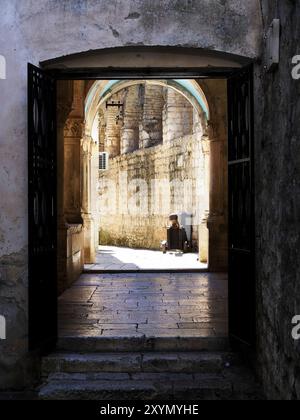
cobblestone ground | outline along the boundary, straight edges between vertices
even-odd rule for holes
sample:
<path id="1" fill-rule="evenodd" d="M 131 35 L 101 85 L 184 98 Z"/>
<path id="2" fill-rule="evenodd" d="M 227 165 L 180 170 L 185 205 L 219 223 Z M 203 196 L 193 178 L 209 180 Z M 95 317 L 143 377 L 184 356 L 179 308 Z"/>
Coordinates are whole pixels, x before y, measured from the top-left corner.
<path id="1" fill-rule="evenodd" d="M 114 337 L 118 336 L 133 337 L 227 337 L 227 275 L 206 273 L 196 274 L 131 274 L 106 275 L 86 274 L 82 275 L 78 281 L 59 298 L 59 337 L 73 336 L 88 337 Z"/>

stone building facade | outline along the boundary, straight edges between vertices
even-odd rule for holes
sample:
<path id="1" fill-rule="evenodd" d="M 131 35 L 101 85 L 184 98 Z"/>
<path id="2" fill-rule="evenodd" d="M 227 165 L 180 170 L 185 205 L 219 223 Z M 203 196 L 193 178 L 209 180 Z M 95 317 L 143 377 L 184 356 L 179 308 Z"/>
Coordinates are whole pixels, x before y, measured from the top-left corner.
<path id="1" fill-rule="evenodd" d="M 166 238 L 166 226 L 168 222 L 168 215 L 173 212 L 178 214 L 185 213 L 191 216 L 187 226 L 192 226 L 194 249 L 198 248 L 199 213 L 203 215 L 208 210 L 203 207 L 207 201 L 204 193 L 201 195 L 196 193 L 197 186 L 202 191 L 204 186 L 199 183 L 205 179 L 203 154 L 201 148 L 201 142 L 196 142 L 194 136 L 187 136 L 173 140 L 172 147 L 165 145 L 154 146 L 147 149 L 141 149 L 128 155 L 121 155 L 110 161 L 108 170 L 100 173 L 100 195 L 99 199 L 100 221 L 100 244 L 107 245 L 127 246 L 135 248 L 160 249 L 160 242 Z M 122 184 L 120 180 L 126 178 L 126 186 L 122 193 Z M 110 212 L 106 212 L 113 202 L 117 206 Z M 102 209 L 102 202 L 107 198 L 109 204 Z M 112 191 L 107 191 L 111 182 L 116 188 Z M 126 197 L 123 201 L 121 197 Z"/>
<path id="2" fill-rule="evenodd" d="M 256 262 L 258 348 L 256 364 L 258 374 L 269 398 L 300 399 L 299 365 L 300 343 L 291 338 L 291 320 L 296 313 L 300 313 L 299 245 L 299 140 L 299 82 L 291 77 L 292 57 L 298 53 L 300 7 L 298 2 L 290 1 L 253 0 L 249 1 L 225 0 L 210 1 L 170 0 L 159 2 L 144 0 L 81 1 L 72 2 L 66 1 L 42 0 L 38 3 L 1 0 L 2 11 L 0 28 L 1 54 L 6 60 L 6 80 L 0 79 L 2 107 L 0 117 L 1 195 L 0 214 L 0 312 L 7 320 L 7 339 L 0 341 L 0 388 L 21 388 L 31 383 L 39 363 L 28 350 L 28 298 L 27 153 L 27 79 L 26 66 L 28 61 L 34 64 L 64 56 L 71 67 L 77 64 L 72 54 L 94 50 L 103 50 L 104 54 L 91 59 L 93 66 L 103 67 L 154 66 L 159 62 L 160 66 L 197 67 L 208 60 L 218 66 L 232 63 L 236 57 L 253 60 L 255 72 L 254 85 L 255 132 Z M 280 64 L 273 72 L 266 73 L 265 63 L 269 53 L 265 36 L 274 17 L 281 20 Z M 85 219 L 84 228 L 92 223 L 90 210 L 87 205 L 81 217 Z M 71 218 L 75 217 L 76 197 L 70 213 Z M 122 53 L 112 54 L 111 50 L 118 47 Z M 149 50 L 148 56 L 139 51 L 143 47 Z M 73 141 L 73 133 L 69 138 L 70 148 Z M 90 154 L 88 144 L 84 153 Z M 74 234 L 81 235 L 80 228 Z M 132 54 L 126 58 L 128 50 Z"/>

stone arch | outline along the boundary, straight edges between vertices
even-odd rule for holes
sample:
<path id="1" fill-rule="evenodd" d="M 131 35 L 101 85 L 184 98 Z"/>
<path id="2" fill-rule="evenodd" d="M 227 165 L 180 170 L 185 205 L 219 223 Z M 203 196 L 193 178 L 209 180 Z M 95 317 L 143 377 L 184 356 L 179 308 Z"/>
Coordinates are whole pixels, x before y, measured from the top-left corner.
<path id="1" fill-rule="evenodd" d="M 104 102 L 110 99 L 110 97 L 124 89 L 134 85 L 148 84 L 150 85 L 166 87 L 175 91 L 184 97 L 200 115 L 202 122 L 209 121 L 210 115 L 209 105 L 205 95 L 199 83 L 195 80 L 188 80 L 173 79 L 169 80 L 116 80 L 96 81 L 90 88 L 87 94 L 85 104 L 85 116 L 87 132 L 90 132 L 95 118 L 99 109 Z"/>
<path id="2" fill-rule="evenodd" d="M 171 93 L 177 94 L 191 105 L 192 115 L 197 114 L 201 128 L 199 137 L 203 154 L 205 178 L 201 197 L 206 197 L 203 203 L 199 207 L 199 212 L 201 212 L 201 217 L 198 213 L 196 217 L 200 225 L 200 220 L 203 221 L 201 229 L 202 241 L 197 240 L 200 250 L 200 258 L 202 262 L 208 262 L 208 244 L 209 236 L 207 230 L 207 219 L 204 218 L 209 212 L 209 176 L 210 158 L 207 143 L 207 131 L 209 123 L 210 107 L 203 91 L 199 83 L 195 80 L 186 81 L 185 85 L 180 84 L 178 80 L 138 80 L 132 80 L 116 81 L 113 83 L 110 81 L 96 81 L 90 88 L 86 96 L 85 105 L 85 120 L 86 126 L 85 131 L 85 135 L 89 136 L 93 122 L 99 111 L 105 102 L 109 100 L 112 96 L 132 87 L 149 84 L 149 85 L 163 87 Z M 194 90 L 194 96 L 188 88 L 189 84 Z M 129 148 L 128 153 L 135 151 Z M 94 220 L 98 219 L 95 214 Z"/>
<path id="3" fill-rule="evenodd" d="M 95 70 L 95 76 L 97 80 L 97 67 L 109 76 L 113 75 L 115 70 L 125 69 L 129 66 L 133 75 L 136 68 L 137 74 L 141 69 L 140 63 L 155 70 L 155 63 L 157 63 L 157 53 L 161 60 L 160 71 L 168 73 L 167 69 L 174 65 L 180 69 L 218 69 L 223 68 L 237 69 L 250 62 L 250 59 L 225 54 L 194 49 L 170 48 L 172 52 L 168 54 L 169 48 L 147 47 L 140 54 L 138 49 L 121 48 L 91 52 L 44 63 L 45 68 L 58 69 L 64 67 L 65 71 L 68 67 L 72 73 L 75 68 L 79 75 L 81 68 Z M 203 218 L 203 226 L 209 238 L 209 247 L 217 257 L 209 265 L 212 270 L 226 269 L 226 252 L 227 246 L 226 233 L 226 213 L 224 209 L 226 205 L 226 188 L 222 189 L 227 174 L 223 171 L 225 163 L 220 164 L 223 158 L 226 147 L 226 136 L 219 130 L 212 115 L 215 109 L 218 109 L 216 92 L 212 86 L 208 87 L 205 79 L 198 79 L 194 81 L 199 85 L 208 107 L 209 113 L 209 120 L 202 107 L 201 114 L 206 125 L 206 129 L 202 140 L 202 146 L 207 158 L 207 170 L 210 174 L 207 187 L 210 192 L 207 207 L 207 213 Z M 97 110 L 99 101 L 95 99 L 95 103 L 90 108 L 89 112 L 85 114 L 86 129 L 82 143 L 83 145 L 92 144 L 90 151 L 99 152 L 93 143 L 89 129 L 92 123 L 93 117 L 92 109 Z M 89 83 L 87 95 L 97 91 L 98 85 Z M 224 234 L 222 240 L 218 242 L 210 239 L 212 237 L 216 238 L 221 230 Z M 96 233 L 90 232 L 91 248 Z M 89 159 L 95 160 L 95 155 L 88 153 Z M 131 79 L 126 73 L 122 80 Z M 102 79 L 102 88 L 108 82 Z M 226 112 L 222 117 L 226 124 Z M 96 61 L 92 64 L 92 55 Z M 184 94 L 189 96 L 188 91 Z M 203 254 L 209 255 L 208 251 Z M 217 95 L 221 92 L 217 90 Z M 212 94 L 207 96 L 207 92 Z M 92 166 L 96 169 L 96 164 Z M 86 110 L 88 105 L 86 101 Z M 172 83 L 169 79 L 168 83 Z"/>

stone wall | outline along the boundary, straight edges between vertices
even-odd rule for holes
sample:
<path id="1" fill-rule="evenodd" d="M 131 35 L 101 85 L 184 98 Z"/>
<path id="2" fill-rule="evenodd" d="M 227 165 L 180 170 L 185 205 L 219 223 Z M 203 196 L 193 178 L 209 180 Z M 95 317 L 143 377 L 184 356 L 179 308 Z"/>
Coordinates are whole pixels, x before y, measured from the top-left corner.
<path id="1" fill-rule="evenodd" d="M 163 109 L 165 101 L 163 93 L 164 87 L 145 83 L 143 84 L 135 84 L 124 89 L 117 93 L 112 95 L 106 102 L 101 105 L 100 111 L 100 125 L 104 130 L 104 146 L 100 141 L 100 150 L 108 152 L 111 158 L 115 157 L 120 154 L 131 153 L 140 148 L 145 148 L 154 146 L 162 142 L 163 134 L 163 117 Z M 179 102 L 188 103 L 185 99 L 181 99 L 180 95 L 174 92 L 174 100 L 178 99 Z M 177 133 L 177 138 L 182 133 Z M 120 107 L 116 106 L 120 102 Z"/>
<path id="2" fill-rule="evenodd" d="M 1 53 L 5 58 L 7 66 L 7 80 L 0 80 L 0 95 L 2 106 L 0 117 L 0 171 L 1 177 L 0 196 L 5 198 L 0 203 L 0 312 L 7 315 L 8 337 L 5 342 L 0 341 L 0 388 L 21 387 L 30 379 L 30 375 L 25 374 L 23 362 L 28 355 L 27 340 L 27 294 L 28 290 L 27 267 L 28 226 L 27 221 L 27 114 L 26 110 L 27 98 L 27 62 L 38 65 L 42 61 L 85 51 L 119 47 L 130 48 L 134 47 L 135 57 L 134 66 L 139 60 L 136 48 L 145 46 L 183 47 L 191 49 L 207 49 L 254 58 L 260 55 L 260 41 L 262 37 L 260 8 L 257 0 L 233 0 L 212 2 L 205 0 L 167 0 L 163 2 L 155 2 L 148 0 L 110 0 L 68 1 L 41 0 L 37 3 L 32 1 L 0 0 L 1 12 L 0 39 L 5 40 L 1 46 Z M 181 63 L 175 52 L 172 56 L 172 62 Z M 113 56 L 109 53 L 110 66 Z M 154 53 L 154 63 L 157 63 L 157 57 Z"/>
<path id="3" fill-rule="evenodd" d="M 78 279 L 83 270 L 84 264 L 84 251 L 83 247 L 84 241 L 84 232 L 82 224 L 75 224 L 73 225 L 66 225 L 64 229 L 59 229 L 58 236 L 59 255 L 58 262 L 58 295 L 60 295 Z"/>
<path id="4" fill-rule="evenodd" d="M 163 134 L 164 142 L 171 144 L 174 139 L 190 134 L 193 130 L 193 109 L 190 103 L 181 95 L 180 95 L 175 91 L 171 89 L 167 89 L 165 92 L 165 100 L 163 114 Z"/>
<path id="5" fill-rule="evenodd" d="M 204 161 L 202 150 L 201 137 L 195 135 L 191 135 L 174 140 L 171 144 L 160 145 L 150 148 L 137 150 L 136 152 L 111 159 L 109 165 L 109 170 L 104 172 L 100 171 L 100 183 L 99 206 L 101 210 L 100 221 L 100 244 L 152 249 L 159 249 L 161 241 L 166 239 L 166 226 L 168 222 L 168 216 L 171 212 L 192 214 L 193 242 L 197 246 L 199 223 L 199 219 L 204 213 L 207 199 L 203 190 L 205 174 Z M 152 184 L 155 179 L 158 184 Z M 200 194 L 195 193 L 198 189 Z"/>
<path id="6" fill-rule="evenodd" d="M 264 71 L 263 66 L 268 55 L 266 45 L 264 45 L 264 59 L 261 66 L 256 66 L 255 89 L 255 115 L 256 139 L 255 143 L 256 193 L 256 228 L 257 246 L 256 268 L 258 287 L 258 352 L 259 360 L 258 371 L 268 398 L 293 399 L 300 399 L 300 341 L 294 341 L 291 336 L 292 318 L 300 313 L 300 237 L 299 233 L 300 197 L 300 100 L 300 80 L 293 80 L 291 75 L 292 69 L 292 57 L 299 54 L 300 14 L 300 5 L 298 1 L 280 1 L 264 0 L 263 5 L 263 16 L 266 32 L 272 19 L 281 18 L 280 66 L 270 73 Z"/>
<path id="7" fill-rule="evenodd" d="M 155 86 L 147 84 L 143 88 L 143 95 L 142 99 L 143 107 L 143 113 L 141 119 L 139 131 L 139 148 L 145 148 L 154 146 L 163 142 L 163 127 L 162 114 L 163 108 L 165 101 L 163 94 L 164 89 L 160 86 Z"/>
<path id="8" fill-rule="evenodd" d="M 34 366 L 33 359 L 29 357 L 27 346 L 28 310 L 27 309 L 28 301 L 27 272 L 28 268 L 27 263 L 27 249 L 25 248 L 18 252 L 0 257 L 0 314 L 6 318 L 6 340 L 0 340 L 0 389 L 9 389 L 18 386 L 23 386 L 30 385 L 30 381 L 36 377 L 39 368 L 38 365 Z"/>

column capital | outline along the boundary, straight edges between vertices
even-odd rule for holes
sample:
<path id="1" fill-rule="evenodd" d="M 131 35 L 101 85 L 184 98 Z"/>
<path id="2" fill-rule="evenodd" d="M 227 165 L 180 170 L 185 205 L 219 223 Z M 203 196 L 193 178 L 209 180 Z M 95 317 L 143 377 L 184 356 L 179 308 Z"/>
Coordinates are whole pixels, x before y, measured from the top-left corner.
<path id="1" fill-rule="evenodd" d="M 64 126 L 64 137 L 67 138 L 81 138 L 83 135 L 84 127 L 84 123 L 82 118 L 78 117 L 71 117 L 69 118 L 68 118 Z"/>

